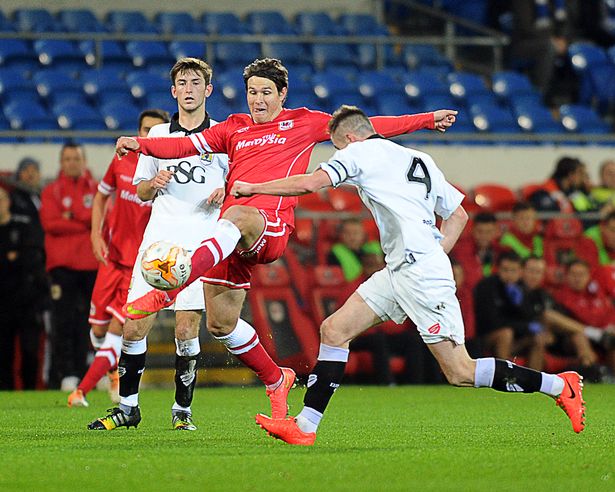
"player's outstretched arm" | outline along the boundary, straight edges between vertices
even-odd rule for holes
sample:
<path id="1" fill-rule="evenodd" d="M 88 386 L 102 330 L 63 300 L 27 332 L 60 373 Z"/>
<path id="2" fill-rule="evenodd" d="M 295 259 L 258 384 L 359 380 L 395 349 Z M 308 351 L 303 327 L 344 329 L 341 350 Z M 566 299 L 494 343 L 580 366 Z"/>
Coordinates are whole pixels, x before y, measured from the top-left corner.
<path id="1" fill-rule="evenodd" d="M 442 221 L 441 228 L 441 232 L 444 236 L 440 243 L 445 252 L 448 254 L 456 243 L 462 232 L 468 220 L 468 215 L 464 208 L 460 205 L 447 219 Z"/>
<path id="2" fill-rule="evenodd" d="M 387 137 L 392 137 L 412 132 L 423 129 L 429 129 L 444 132 L 448 128 L 454 124 L 458 112 L 454 110 L 442 109 L 433 112 L 399 116 L 378 116 L 370 118 L 376 132 Z"/>
<path id="3" fill-rule="evenodd" d="M 230 194 L 236 197 L 248 197 L 256 194 L 260 194 L 282 196 L 295 196 L 307 194 L 317 191 L 322 188 L 332 185 L 331 180 L 326 172 L 320 169 L 311 174 L 307 174 L 297 175 L 286 178 L 260 183 L 249 183 L 240 181 L 236 181 L 233 185 Z"/>
<path id="4" fill-rule="evenodd" d="M 116 143 L 116 152 L 119 157 L 122 157 L 130 152 L 139 152 L 143 154 L 162 159 L 169 159 L 187 157 L 194 155 L 198 155 L 200 152 L 196 147 L 190 137 L 167 138 L 165 137 L 120 137 Z"/>

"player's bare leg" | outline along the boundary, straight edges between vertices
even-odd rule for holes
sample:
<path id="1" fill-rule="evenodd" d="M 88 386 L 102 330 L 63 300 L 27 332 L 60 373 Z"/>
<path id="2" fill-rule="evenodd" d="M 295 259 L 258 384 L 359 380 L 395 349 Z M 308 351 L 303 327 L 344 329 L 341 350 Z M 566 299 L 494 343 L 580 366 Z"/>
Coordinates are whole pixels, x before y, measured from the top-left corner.
<path id="1" fill-rule="evenodd" d="M 144 318 L 171 305 L 179 293 L 203 275 L 210 269 L 232 253 L 236 247 L 249 248 L 259 239 L 265 228 L 265 219 L 257 208 L 246 206 L 237 205 L 228 208 L 216 225 L 213 236 L 203 240 L 200 247 L 196 249 L 191 258 L 192 266 L 191 273 L 185 284 L 177 289 L 166 291 L 154 290 L 127 304 L 124 308 L 126 316 L 131 319 L 139 319 Z"/>
<path id="2" fill-rule="evenodd" d="M 141 419 L 138 403 L 138 392 L 141 376 L 145 368 L 146 351 L 147 347 L 146 337 L 152 327 L 156 317 L 153 315 L 139 320 L 127 320 L 124 326 L 124 339 L 122 345 L 122 352 L 118 366 L 120 378 L 120 400 L 119 407 L 112 409 L 111 413 L 92 422 L 87 427 L 91 430 L 112 430 L 118 427 L 124 427 L 137 426 Z"/>
<path id="3" fill-rule="evenodd" d="M 308 379 L 308 389 L 304 397 L 304 407 L 297 417 L 289 417 L 282 419 L 270 418 L 262 414 L 256 415 L 256 422 L 273 437 L 277 438 L 291 444 L 302 445 L 312 445 L 316 437 L 316 432 L 328 404 L 336 389 L 340 386 L 349 354 L 349 344 L 351 340 L 373 326 L 380 323 L 381 319 L 375 313 L 366 303 L 360 295 L 355 292 L 351 296 L 340 309 L 325 320 L 321 326 L 321 343 L 317 362 Z"/>
<path id="4" fill-rule="evenodd" d="M 212 336 L 226 346 L 227 350 L 248 367 L 254 371 L 258 377 L 267 387 L 267 395 L 271 402 L 272 414 L 279 418 L 287 416 L 287 395 L 295 380 L 295 372 L 288 368 L 280 368 L 271 358 L 262 345 L 253 327 L 239 317 L 246 295 L 246 291 L 242 289 L 232 289 L 222 286 L 205 284 L 205 294 L 207 310 L 207 327 Z"/>
<path id="5" fill-rule="evenodd" d="M 427 345 L 437 360 L 449 383 L 458 386 L 490 387 L 496 390 L 506 392 L 520 392 L 527 393 L 540 392 L 555 398 L 557 405 L 563 409 L 570 419 L 574 430 L 577 434 L 584 429 L 585 421 L 585 403 L 582 396 L 583 385 L 581 376 L 575 372 L 567 372 L 555 375 L 537 371 L 518 365 L 506 360 L 493 358 L 480 358 L 476 360 L 471 359 L 464 345 L 458 345 L 451 341 L 443 341 Z"/>
<path id="6" fill-rule="evenodd" d="M 175 368 L 175 401 L 172 408 L 172 424 L 174 429 L 192 431 L 197 429 L 192 420 L 192 414 L 191 405 L 197 380 L 197 366 L 200 353 L 199 330 L 202 314 L 199 309 L 198 311 L 176 311 L 175 343 L 176 347 Z"/>
<path id="7" fill-rule="evenodd" d="M 91 335 L 101 342 L 98 347 L 94 360 L 92 364 L 78 386 L 76 390 L 71 393 L 68 398 L 68 407 L 89 406 L 85 396 L 92 390 L 105 374 L 109 373 L 110 384 L 109 391 L 110 397 L 113 403 L 119 403 L 119 383 L 117 379 L 117 366 L 121 350 L 123 327 L 121 323 L 117 318 L 113 317 L 108 325 L 92 325 Z"/>

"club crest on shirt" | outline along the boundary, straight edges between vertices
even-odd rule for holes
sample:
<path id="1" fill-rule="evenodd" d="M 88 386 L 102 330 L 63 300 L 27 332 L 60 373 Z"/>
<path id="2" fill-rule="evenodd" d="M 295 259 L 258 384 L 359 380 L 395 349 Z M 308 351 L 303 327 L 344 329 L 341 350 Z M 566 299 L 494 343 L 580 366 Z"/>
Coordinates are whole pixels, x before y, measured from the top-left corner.
<path id="1" fill-rule="evenodd" d="M 279 122 L 279 130 L 282 131 L 292 129 L 294 124 L 293 120 L 287 120 Z"/>
<path id="2" fill-rule="evenodd" d="M 213 160 L 213 154 L 209 153 L 201 153 L 199 157 L 202 162 L 211 163 Z"/>
<path id="3" fill-rule="evenodd" d="M 91 208 L 93 204 L 93 195 L 91 194 L 87 194 L 83 196 L 83 204 L 85 208 Z"/>

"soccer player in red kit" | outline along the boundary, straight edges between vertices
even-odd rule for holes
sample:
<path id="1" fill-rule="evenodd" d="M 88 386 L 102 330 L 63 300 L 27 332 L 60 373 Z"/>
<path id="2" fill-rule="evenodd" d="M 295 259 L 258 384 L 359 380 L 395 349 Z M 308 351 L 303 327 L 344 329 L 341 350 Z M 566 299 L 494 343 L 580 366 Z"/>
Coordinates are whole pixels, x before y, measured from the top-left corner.
<path id="1" fill-rule="evenodd" d="M 98 273 L 92 294 L 89 321 L 91 326 L 90 335 L 92 344 L 97 351 L 94 360 L 78 386 L 68 397 L 68 407 L 89 406 L 85 396 L 91 391 L 107 372 L 111 381 L 110 392 L 113 402 L 119 402 L 117 366 L 122 344 L 122 329 L 125 319 L 122 313 L 122 307 L 126 301 L 134 263 L 151 211 L 151 202 L 143 202 L 137 197 L 136 187 L 132 182 L 139 155 L 134 154 L 125 159 L 114 158 L 98 186 L 98 191 L 93 201 L 91 237 L 93 253 L 99 262 Z M 146 136 L 152 126 L 169 121 L 169 115 L 164 111 L 152 109 L 142 112 L 139 117 L 139 136 Z M 111 209 L 107 208 L 109 198 L 115 191 L 115 200 Z"/>
<path id="2" fill-rule="evenodd" d="M 205 239 L 192 256 L 192 273 L 183 288 L 202 276 L 206 279 L 205 296 L 208 313 L 207 326 L 209 332 L 246 365 L 252 369 L 266 386 L 274 414 L 283 418 L 287 411 L 286 396 L 296 377 L 291 369 L 278 367 L 264 350 L 254 329 L 239 318 L 254 265 L 274 261 L 282 255 L 294 226 L 294 209 L 297 203 L 297 197 L 254 196 L 247 198 L 235 198 L 227 194 L 213 237 Z M 329 114 L 304 108 L 283 109 L 288 89 L 288 72 L 279 60 L 267 58 L 254 61 L 243 70 L 250 114 L 234 114 L 217 126 L 184 138 L 118 138 L 116 151 L 121 156 L 133 151 L 161 158 L 174 158 L 213 152 L 228 153 L 230 164 L 227 186 L 229 190 L 236 180 L 258 182 L 305 173 L 309 164 L 310 154 L 316 144 L 328 140 L 327 123 L 332 118 Z M 396 117 L 376 117 L 371 119 L 377 132 L 388 137 L 426 128 L 444 131 L 454 123 L 457 112 L 452 110 L 440 110 L 436 112 Z M 171 304 L 181 289 L 165 292 L 155 290 L 125 306 L 127 317 L 136 319 L 147 316 Z"/>

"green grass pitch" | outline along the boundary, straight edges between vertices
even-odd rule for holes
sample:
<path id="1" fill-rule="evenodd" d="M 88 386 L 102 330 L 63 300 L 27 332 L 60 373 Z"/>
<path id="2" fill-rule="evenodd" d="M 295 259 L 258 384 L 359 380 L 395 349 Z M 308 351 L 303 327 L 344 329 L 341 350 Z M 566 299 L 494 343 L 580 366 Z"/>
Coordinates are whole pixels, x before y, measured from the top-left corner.
<path id="1" fill-rule="evenodd" d="M 293 447 L 270 438 L 254 424 L 253 415 L 269 407 L 262 388 L 200 388 L 196 393 L 193 409 L 198 432 L 173 432 L 170 427 L 171 390 L 142 390 L 141 398 L 143 420 L 138 429 L 97 432 L 85 430 L 88 422 L 102 415 L 110 405 L 106 393 L 94 392 L 89 396 L 90 408 L 67 409 L 65 394 L 58 392 L 30 392 L 0 393 L 0 491 L 43 491 L 47 490 L 120 491 L 352 491 L 588 491 L 615 490 L 615 385 L 586 385 L 587 427 L 579 436 L 574 433 L 565 414 L 546 396 L 505 394 L 485 389 L 461 389 L 444 386 L 430 387 L 372 387 L 344 386 L 335 394 L 313 448 Z M 296 413 L 302 407 L 303 388 L 291 391 L 291 413 Z"/>

